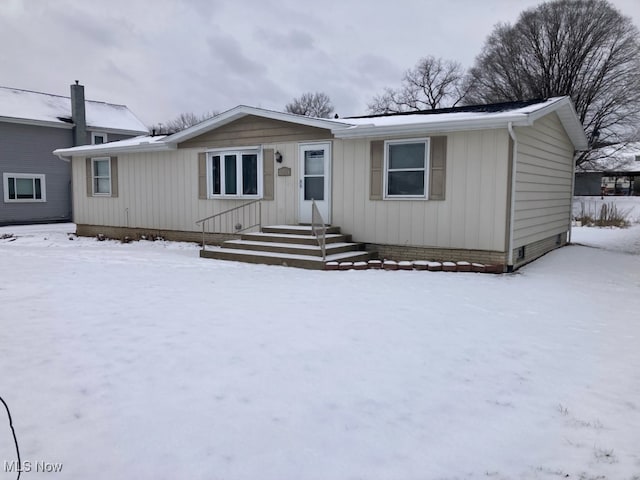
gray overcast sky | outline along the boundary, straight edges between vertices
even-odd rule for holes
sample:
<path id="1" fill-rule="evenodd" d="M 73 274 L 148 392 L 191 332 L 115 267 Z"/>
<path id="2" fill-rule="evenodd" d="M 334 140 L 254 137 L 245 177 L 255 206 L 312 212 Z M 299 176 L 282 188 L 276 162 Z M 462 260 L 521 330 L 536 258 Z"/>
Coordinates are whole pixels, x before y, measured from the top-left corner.
<path id="1" fill-rule="evenodd" d="M 128 105 L 145 124 L 168 121 L 182 112 L 222 111 L 243 103 L 282 111 L 288 101 L 306 91 L 325 91 L 331 98 L 340 116 L 365 114 L 367 103 L 386 86 L 397 86 L 404 70 L 413 66 L 420 57 L 430 55 L 456 60 L 469 68 L 495 23 L 515 21 L 522 10 L 540 4 L 540 0 L 315 0 L 224 0 L 0 0 L 0 64 L 2 68 L 0 85 L 65 95 L 69 95 L 69 85 L 77 78 L 85 86 L 87 98 Z M 616 7 L 640 26 L 640 0 L 611 0 Z"/>

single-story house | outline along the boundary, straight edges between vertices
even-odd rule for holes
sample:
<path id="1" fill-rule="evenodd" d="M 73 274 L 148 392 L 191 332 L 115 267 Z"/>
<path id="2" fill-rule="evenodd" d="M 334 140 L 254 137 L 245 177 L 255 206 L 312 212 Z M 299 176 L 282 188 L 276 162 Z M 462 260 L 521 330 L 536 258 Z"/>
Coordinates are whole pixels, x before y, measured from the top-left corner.
<path id="1" fill-rule="evenodd" d="M 295 237 L 296 229 L 312 222 L 312 200 L 325 223 L 336 227 L 353 240 L 382 257 L 400 260 L 463 260 L 504 265 L 510 271 L 567 242 L 570 230 L 575 151 L 587 148 L 586 136 L 568 96 L 548 99 L 338 119 L 311 118 L 241 105 L 173 135 L 144 137 L 98 145 L 59 149 L 54 154 L 71 161 L 73 176 L 74 220 L 79 235 L 103 234 L 114 238 L 158 232 L 166 238 L 199 241 L 203 232 L 215 243 L 215 234 L 231 234 L 251 225 L 293 226 L 284 236 Z M 231 230 L 219 224 L 198 221 L 228 210 L 241 211 L 251 209 L 244 220 L 233 219 Z M 253 237 L 250 246 L 256 252 L 265 242 Z"/>
<path id="2" fill-rule="evenodd" d="M 600 195 L 640 195 L 640 142 L 631 142 L 624 144 L 615 144 L 594 151 L 594 159 L 583 163 L 577 167 L 574 194 L 579 196 Z"/>
<path id="3" fill-rule="evenodd" d="M 71 85 L 71 96 L 67 97 L 0 86 L 0 175 L 2 179 L 0 186 L 0 225 L 41 222 L 71 221 L 71 169 L 69 164 L 51 153 L 54 149 L 119 140 L 147 133 L 147 129 L 126 106 L 88 100 L 84 100 L 84 86 L 77 84 Z"/>

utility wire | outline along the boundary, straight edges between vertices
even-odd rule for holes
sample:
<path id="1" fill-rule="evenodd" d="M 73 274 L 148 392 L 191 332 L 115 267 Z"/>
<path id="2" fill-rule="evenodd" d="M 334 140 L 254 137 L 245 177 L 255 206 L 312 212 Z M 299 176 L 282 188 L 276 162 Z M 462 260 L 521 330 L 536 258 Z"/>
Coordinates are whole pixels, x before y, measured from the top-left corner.
<path id="1" fill-rule="evenodd" d="M 16 480 L 19 480 L 20 478 L 22 468 L 21 464 L 20 453 L 19 449 L 16 435 L 15 430 L 13 426 L 12 419 L 9 408 L 7 404 L 0 395 L 0 401 L 4 406 L 8 415 L 9 423 L 12 433 L 16 450 L 18 462 L 18 474 Z"/>

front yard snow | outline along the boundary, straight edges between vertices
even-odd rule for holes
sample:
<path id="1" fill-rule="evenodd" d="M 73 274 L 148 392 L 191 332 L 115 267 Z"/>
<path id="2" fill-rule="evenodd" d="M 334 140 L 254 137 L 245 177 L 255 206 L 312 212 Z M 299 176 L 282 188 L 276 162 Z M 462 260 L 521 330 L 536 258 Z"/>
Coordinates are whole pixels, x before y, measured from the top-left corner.
<path id="1" fill-rule="evenodd" d="M 1 228 L 0 251 L 4 279 L 0 287 L 0 394 L 10 406 L 23 460 L 63 463 L 59 478 L 323 479 L 588 478 L 627 479 L 640 475 L 640 321 L 640 258 L 615 245 L 637 245 L 639 229 L 606 230 L 598 240 L 595 229 L 574 230 L 574 241 L 610 249 L 570 246 L 554 252 L 513 274 L 500 276 L 460 273 L 360 271 L 322 272 L 199 259 L 196 245 L 165 242 L 136 242 L 128 244 L 67 236 L 74 225 Z M 0 410 L 0 465 L 16 460 L 8 422 Z M 16 474 L 0 471 L 0 478 L 15 478 Z M 617 243 L 621 231 L 630 239 Z"/>

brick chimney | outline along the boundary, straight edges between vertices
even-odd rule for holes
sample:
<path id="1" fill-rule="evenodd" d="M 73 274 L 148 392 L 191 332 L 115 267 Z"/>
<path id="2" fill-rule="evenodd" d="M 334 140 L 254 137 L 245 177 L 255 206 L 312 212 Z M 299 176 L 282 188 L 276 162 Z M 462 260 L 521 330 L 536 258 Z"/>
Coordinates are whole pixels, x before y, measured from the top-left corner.
<path id="1" fill-rule="evenodd" d="M 72 120 L 74 124 L 73 133 L 73 138 L 74 146 L 78 146 L 87 144 L 87 132 L 85 107 L 84 86 L 79 84 L 78 80 L 70 86 L 71 94 L 71 108 Z"/>

